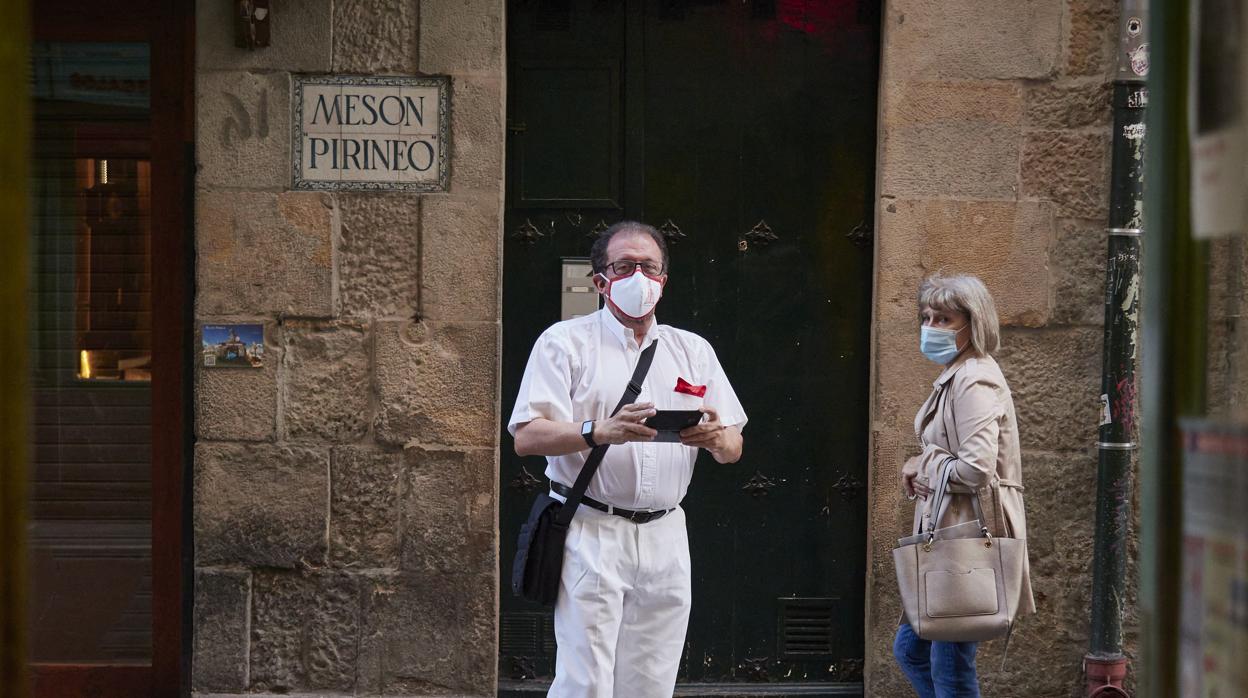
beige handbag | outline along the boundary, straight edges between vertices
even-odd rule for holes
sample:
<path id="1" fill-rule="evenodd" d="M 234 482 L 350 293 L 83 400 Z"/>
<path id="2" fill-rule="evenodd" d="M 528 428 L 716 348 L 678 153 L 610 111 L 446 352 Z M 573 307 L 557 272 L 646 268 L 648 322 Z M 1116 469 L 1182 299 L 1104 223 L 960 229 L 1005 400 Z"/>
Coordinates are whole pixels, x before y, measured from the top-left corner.
<path id="1" fill-rule="evenodd" d="M 893 549 L 893 556 L 905 617 L 917 635 L 926 640 L 958 642 L 979 641 L 1008 636 L 1020 605 L 1026 546 L 1025 539 L 995 537 L 989 532 L 977 495 L 971 495 L 981 535 L 969 538 L 946 538 L 936 528 L 950 504 L 949 481 L 955 458 L 945 460 L 938 484 L 928 502 L 935 515 L 926 517 L 926 528 L 920 541 Z M 990 485 L 1000 521 L 1005 521 L 1000 508 L 999 483 Z"/>

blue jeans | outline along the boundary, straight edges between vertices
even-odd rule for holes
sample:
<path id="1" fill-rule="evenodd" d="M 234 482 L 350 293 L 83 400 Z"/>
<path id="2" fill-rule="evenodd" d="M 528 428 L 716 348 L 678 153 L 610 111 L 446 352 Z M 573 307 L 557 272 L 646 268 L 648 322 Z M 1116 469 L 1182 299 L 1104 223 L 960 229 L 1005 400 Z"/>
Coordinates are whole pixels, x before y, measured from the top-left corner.
<path id="1" fill-rule="evenodd" d="M 898 630 L 894 644 L 894 654 L 903 672 L 911 683 L 920 698 L 980 698 L 975 662 L 976 642 L 945 642 L 924 640 L 917 636 L 909 624 L 903 621 Z"/>

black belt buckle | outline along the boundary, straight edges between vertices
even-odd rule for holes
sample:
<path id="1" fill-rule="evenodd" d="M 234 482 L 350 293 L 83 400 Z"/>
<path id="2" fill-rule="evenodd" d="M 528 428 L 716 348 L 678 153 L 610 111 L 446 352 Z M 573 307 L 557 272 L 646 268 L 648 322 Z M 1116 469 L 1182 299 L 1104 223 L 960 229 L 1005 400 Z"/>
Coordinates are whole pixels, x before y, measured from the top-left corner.
<path id="1" fill-rule="evenodd" d="M 652 511 L 646 512 L 634 511 L 627 518 L 637 524 L 644 524 L 655 520 L 665 515 L 669 510 L 662 510 L 660 511 Z"/>

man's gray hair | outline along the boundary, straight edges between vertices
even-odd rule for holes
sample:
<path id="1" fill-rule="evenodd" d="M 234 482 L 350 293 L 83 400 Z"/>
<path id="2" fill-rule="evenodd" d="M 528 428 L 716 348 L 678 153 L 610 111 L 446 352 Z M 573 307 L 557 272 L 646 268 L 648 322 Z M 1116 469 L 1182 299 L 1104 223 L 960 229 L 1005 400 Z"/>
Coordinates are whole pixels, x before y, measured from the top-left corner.
<path id="1" fill-rule="evenodd" d="M 621 233 L 648 235 L 653 239 L 661 251 L 664 274 L 670 269 L 670 259 L 665 237 L 657 229 L 650 225 L 636 221 L 624 220 L 614 224 L 601 233 L 594 241 L 591 248 L 591 263 L 594 273 L 603 273 L 609 261 L 607 257 L 607 249 L 611 239 L 616 235 Z"/>
<path id="2" fill-rule="evenodd" d="M 946 275 L 937 272 L 926 277 L 919 285 L 917 298 L 920 315 L 925 308 L 936 310 L 963 312 L 968 316 L 971 327 L 971 340 L 974 351 L 979 356 L 988 356 L 996 352 L 1000 346 L 999 320 L 994 301 L 986 286 L 978 277 L 968 274 Z"/>

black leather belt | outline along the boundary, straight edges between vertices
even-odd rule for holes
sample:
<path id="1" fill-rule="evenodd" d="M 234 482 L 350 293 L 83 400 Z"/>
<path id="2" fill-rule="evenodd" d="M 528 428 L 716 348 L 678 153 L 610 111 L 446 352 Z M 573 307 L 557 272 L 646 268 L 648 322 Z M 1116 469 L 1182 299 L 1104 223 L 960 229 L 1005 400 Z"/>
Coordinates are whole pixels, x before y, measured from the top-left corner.
<path id="1" fill-rule="evenodd" d="M 674 509 L 651 511 L 636 511 L 610 506 L 584 495 L 581 500 L 582 504 L 606 513 L 614 514 L 639 524 L 643 524 L 660 518 Z M 551 490 L 564 497 L 570 496 L 571 488 L 556 481 L 551 480 Z"/>

